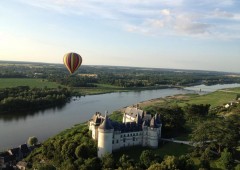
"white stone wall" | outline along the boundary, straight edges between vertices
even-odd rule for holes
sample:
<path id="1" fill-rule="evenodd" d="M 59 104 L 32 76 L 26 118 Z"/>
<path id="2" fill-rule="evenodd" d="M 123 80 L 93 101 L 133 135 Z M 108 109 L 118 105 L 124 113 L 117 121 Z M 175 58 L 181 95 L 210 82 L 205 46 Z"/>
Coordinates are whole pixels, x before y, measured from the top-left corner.
<path id="1" fill-rule="evenodd" d="M 95 140 L 99 139 L 98 138 L 98 129 L 92 121 L 89 123 L 89 130 L 92 131 L 92 138 Z"/>
<path id="2" fill-rule="evenodd" d="M 148 146 L 153 148 L 157 148 L 158 146 L 158 128 L 152 128 L 148 127 Z"/>
<path id="3" fill-rule="evenodd" d="M 113 134 L 113 130 L 106 130 L 98 129 L 98 157 L 102 157 L 105 153 L 112 153 L 112 144 Z"/>
<path id="4" fill-rule="evenodd" d="M 123 114 L 123 123 L 131 122 L 135 122 L 135 118 L 130 116 L 126 114 Z"/>
<path id="5" fill-rule="evenodd" d="M 117 150 L 124 147 L 134 146 L 138 145 L 147 146 L 154 148 L 158 148 L 158 141 L 161 136 L 161 126 L 158 128 L 143 127 L 143 131 L 133 132 L 121 133 L 120 131 L 108 130 L 98 129 L 98 125 L 97 127 L 94 122 L 91 121 L 89 124 L 89 128 L 92 132 L 92 138 L 96 140 L 98 140 L 98 157 L 102 157 L 102 155 L 108 152 L 108 153 L 112 153 L 113 150 Z M 128 114 L 123 120 L 132 122 L 132 120 L 127 118 Z"/>
<path id="6" fill-rule="evenodd" d="M 113 150 L 115 150 L 125 147 L 133 146 L 142 145 L 142 132 L 136 132 L 122 133 L 118 132 L 117 134 L 114 134 L 113 141 L 114 141 L 113 144 Z"/>

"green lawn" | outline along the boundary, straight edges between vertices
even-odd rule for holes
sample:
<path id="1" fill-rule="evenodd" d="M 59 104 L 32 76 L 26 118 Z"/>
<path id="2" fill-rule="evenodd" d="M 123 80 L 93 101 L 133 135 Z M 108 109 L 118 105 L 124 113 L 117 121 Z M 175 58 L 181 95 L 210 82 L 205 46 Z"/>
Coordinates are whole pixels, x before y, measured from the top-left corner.
<path id="1" fill-rule="evenodd" d="M 142 151 L 150 149 L 151 150 L 156 154 L 162 157 L 162 158 L 166 155 L 170 155 L 179 156 L 188 153 L 188 151 L 190 148 L 190 146 L 182 144 L 174 143 L 170 142 L 166 142 L 168 143 L 162 144 L 156 149 L 152 149 L 145 147 L 137 146 L 133 147 L 121 148 L 120 150 L 113 152 L 114 157 L 117 161 L 123 154 L 129 155 L 132 158 L 137 161 L 139 161 L 139 158 L 142 152 Z"/>
<path id="2" fill-rule="evenodd" d="M 19 78 L 0 78 L 0 89 L 3 88 L 8 88 L 6 87 L 12 88 L 10 87 L 25 86 L 29 86 L 30 88 L 34 88 L 34 87 L 38 88 L 42 88 L 46 87 L 51 88 L 56 88 L 61 85 L 54 82 L 48 82 L 47 80 L 41 79 Z"/>
<path id="3" fill-rule="evenodd" d="M 216 107 L 214 106 L 219 106 L 223 105 L 223 104 L 233 100 L 235 100 L 236 96 L 236 93 L 227 92 L 221 91 L 218 91 L 204 95 L 198 96 L 192 96 L 188 102 L 188 103 L 193 104 L 211 104 L 211 106 Z"/>
<path id="4" fill-rule="evenodd" d="M 237 94 L 240 94 L 240 88 L 235 88 L 231 89 L 221 90 L 218 91 L 203 95 L 191 94 L 181 95 L 185 97 L 179 99 L 177 94 L 175 98 L 169 98 L 165 99 L 165 101 L 162 99 L 163 102 L 162 105 L 171 104 L 171 105 L 176 104 L 182 107 L 186 105 L 187 103 L 192 104 L 211 104 L 212 107 L 221 106 L 226 103 L 227 103 L 236 99 Z"/>

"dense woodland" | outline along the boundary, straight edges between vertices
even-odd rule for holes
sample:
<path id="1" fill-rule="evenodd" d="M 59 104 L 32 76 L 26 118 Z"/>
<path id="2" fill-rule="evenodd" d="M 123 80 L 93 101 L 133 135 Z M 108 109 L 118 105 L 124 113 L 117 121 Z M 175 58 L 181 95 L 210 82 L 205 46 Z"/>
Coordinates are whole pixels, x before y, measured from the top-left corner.
<path id="1" fill-rule="evenodd" d="M 23 63 L 5 62 L 1 61 L 0 64 L 0 78 L 41 78 L 60 83 L 60 84 L 65 85 L 72 87 L 95 87 L 95 83 L 113 85 L 121 87 L 141 87 L 164 86 L 189 86 L 199 84 L 204 84 L 209 85 L 216 84 L 239 83 L 240 79 L 239 75 L 234 75 L 231 73 L 208 71 L 184 70 L 165 69 L 143 68 L 129 67 L 99 66 L 88 66 L 82 65 L 79 69 L 74 75 L 70 75 L 66 69 L 63 64 L 54 64 L 32 63 Z M 96 76 L 86 76 L 90 74 Z M 85 75 L 80 77 L 79 74 Z"/>
<path id="2" fill-rule="evenodd" d="M 71 95 L 68 89 L 59 87 L 58 89 L 39 88 L 35 88 L 31 89 L 27 86 L 17 86 L 19 87 L 12 88 L 8 88 L 0 90 L 0 113 L 6 113 L 24 111 L 31 111 L 53 107 L 54 107 L 65 104 L 69 99 Z"/>

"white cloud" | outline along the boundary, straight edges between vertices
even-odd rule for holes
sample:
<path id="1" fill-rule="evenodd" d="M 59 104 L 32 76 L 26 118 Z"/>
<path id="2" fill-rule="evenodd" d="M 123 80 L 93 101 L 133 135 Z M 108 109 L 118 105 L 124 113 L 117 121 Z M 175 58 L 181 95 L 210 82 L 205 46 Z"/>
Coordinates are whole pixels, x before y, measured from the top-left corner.
<path id="1" fill-rule="evenodd" d="M 168 9 L 165 9 L 161 10 L 162 15 L 170 16 L 168 15 L 170 15 L 170 11 Z"/>
<path id="2" fill-rule="evenodd" d="M 192 16 L 180 15 L 178 16 L 177 16 L 175 21 L 174 28 L 177 31 L 184 34 L 204 34 L 209 33 L 209 28 L 213 26 L 210 24 L 197 21 L 196 21 L 191 18 L 193 18 Z"/>
<path id="3" fill-rule="evenodd" d="M 217 8 L 218 9 L 215 9 L 213 14 L 215 17 L 224 18 L 232 18 L 235 16 L 233 14 L 225 11 L 221 11 L 221 10 Z"/>
<path id="4" fill-rule="evenodd" d="M 200 1 L 190 0 L 132 0 L 123 0 L 119 1 L 111 0 L 34 0 L 36 1 L 28 0 L 20 0 L 18 1 L 48 10 L 52 10 L 69 15 L 73 14 L 91 18 L 105 19 L 109 20 L 110 19 L 117 20 L 113 23 L 118 27 L 123 27 L 126 31 L 152 35 L 162 35 L 165 33 L 180 36 L 196 36 L 194 35 L 212 36 L 216 39 L 216 35 L 223 35 L 230 34 L 228 29 L 219 29 L 219 23 L 215 20 L 225 20 L 226 23 L 229 20 L 233 20 L 232 22 L 240 20 L 240 14 L 232 12 L 228 12 L 230 7 L 235 5 L 235 0 L 204 0 Z M 209 9 L 216 9 L 213 11 Z"/>

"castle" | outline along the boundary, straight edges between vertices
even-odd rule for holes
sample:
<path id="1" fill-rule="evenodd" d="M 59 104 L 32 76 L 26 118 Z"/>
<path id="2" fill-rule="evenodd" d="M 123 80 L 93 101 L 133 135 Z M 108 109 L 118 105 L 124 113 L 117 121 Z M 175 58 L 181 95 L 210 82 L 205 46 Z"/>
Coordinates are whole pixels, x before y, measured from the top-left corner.
<path id="1" fill-rule="evenodd" d="M 125 147 L 140 145 L 141 146 L 148 146 L 154 148 L 158 148 L 158 142 L 161 137 L 161 130 L 162 124 L 160 119 L 160 115 L 156 113 L 154 116 L 152 116 L 146 112 L 135 107 L 127 107 L 124 112 L 123 117 L 122 123 L 116 122 L 109 119 L 107 115 L 103 116 L 98 112 L 95 113 L 89 122 L 89 128 L 92 132 L 92 138 L 98 142 L 98 157 L 102 157 L 106 153 L 112 153 L 112 151 Z"/>

